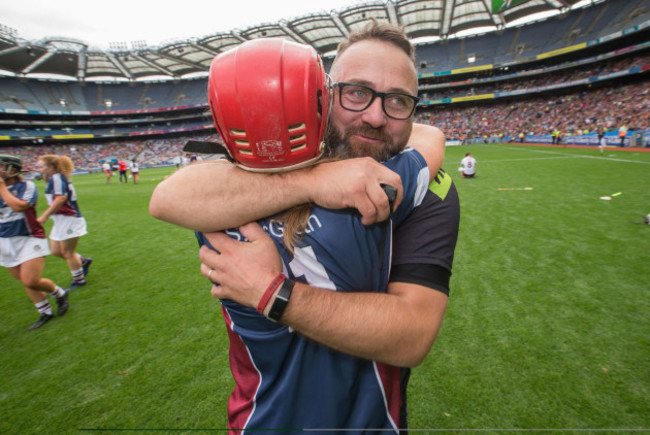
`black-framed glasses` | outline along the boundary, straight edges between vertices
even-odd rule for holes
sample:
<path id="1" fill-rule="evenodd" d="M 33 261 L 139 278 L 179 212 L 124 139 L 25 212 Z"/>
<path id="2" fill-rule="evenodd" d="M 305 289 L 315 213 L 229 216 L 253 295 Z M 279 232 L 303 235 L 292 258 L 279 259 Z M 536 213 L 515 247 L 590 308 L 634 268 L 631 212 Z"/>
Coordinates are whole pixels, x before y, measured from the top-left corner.
<path id="1" fill-rule="evenodd" d="M 339 101 L 341 106 L 345 109 L 351 111 L 360 112 L 366 109 L 372 104 L 376 97 L 380 97 L 382 102 L 382 108 L 385 114 L 392 119 L 401 120 L 406 120 L 412 116 L 419 101 L 419 98 L 405 93 L 393 92 L 385 93 L 376 91 L 368 86 L 352 83 L 338 82 L 331 86 L 339 88 Z"/>

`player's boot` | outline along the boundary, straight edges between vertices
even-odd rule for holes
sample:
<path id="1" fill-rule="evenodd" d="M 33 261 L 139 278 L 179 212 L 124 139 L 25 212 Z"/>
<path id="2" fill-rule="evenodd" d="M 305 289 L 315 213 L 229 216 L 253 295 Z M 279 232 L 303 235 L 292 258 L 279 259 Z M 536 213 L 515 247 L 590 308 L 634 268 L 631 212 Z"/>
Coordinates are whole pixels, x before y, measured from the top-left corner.
<path id="1" fill-rule="evenodd" d="M 80 282 L 75 281 L 73 280 L 70 284 L 66 291 L 67 292 L 71 291 L 80 287 L 85 286 L 87 282 L 86 281 Z"/>
<path id="2" fill-rule="evenodd" d="M 84 274 L 84 277 L 88 275 L 90 265 L 92 264 L 93 260 L 92 258 L 84 258 L 82 262 L 82 266 Z"/>
<path id="3" fill-rule="evenodd" d="M 41 327 L 42 326 L 54 317 L 54 315 L 52 314 L 41 314 L 40 318 L 33 324 L 29 327 L 29 330 L 34 330 Z"/>
<path id="4" fill-rule="evenodd" d="M 63 316 L 67 311 L 69 307 L 68 297 L 68 293 L 66 292 L 62 297 L 56 298 L 57 306 L 58 307 L 57 314 L 59 316 Z"/>

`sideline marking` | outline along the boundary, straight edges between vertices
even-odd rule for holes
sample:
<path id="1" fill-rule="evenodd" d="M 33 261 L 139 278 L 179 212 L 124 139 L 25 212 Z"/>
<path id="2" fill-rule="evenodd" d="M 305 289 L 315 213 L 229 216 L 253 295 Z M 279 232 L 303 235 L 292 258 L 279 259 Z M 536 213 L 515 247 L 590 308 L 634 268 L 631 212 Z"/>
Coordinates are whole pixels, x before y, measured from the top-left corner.
<path id="1" fill-rule="evenodd" d="M 498 188 L 497 190 L 503 191 L 510 190 L 522 190 L 529 191 L 534 189 L 531 187 L 522 187 L 524 188 L 519 187 L 517 188 Z"/>
<path id="2" fill-rule="evenodd" d="M 556 155 L 561 157 L 557 158 L 582 158 L 609 161 L 646 164 L 650 164 L 650 162 L 644 161 L 623 159 L 619 158 L 614 158 L 603 156 L 596 156 L 580 154 L 569 154 L 557 151 L 541 150 L 522 148 L 516 148 L 494 144 L 485 144 L 485 146 L 502 149 L 511 150 L 517 150 L 525 152 Z M 509 159 L 507 160 L 481 160 L 481 164 L 486 163 L 502 161 L 516 161 L 522 159 Z M 539 159 L 529 159 L 532 160 L 541 160 Z"/>

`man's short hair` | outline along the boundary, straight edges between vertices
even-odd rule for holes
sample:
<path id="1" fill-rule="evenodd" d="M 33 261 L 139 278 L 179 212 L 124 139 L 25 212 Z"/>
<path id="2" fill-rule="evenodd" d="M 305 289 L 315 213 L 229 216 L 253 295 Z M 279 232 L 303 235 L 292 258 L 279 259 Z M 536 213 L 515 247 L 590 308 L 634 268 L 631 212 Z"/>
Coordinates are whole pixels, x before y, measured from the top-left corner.
<path id="1" fill-rule="evenodd" d="M 343 53 L 347 48 L 356 43 L 365 40 L 374 39 L 391 43 L 405 52 L 414 65 L 416 65 L 415 53 L 415 49 L 408 38 L 403 28 L 386 22 L 378 22 L 375 18 L 371 18 L 369 22 L 360 30 L 351 33 L 348 38 L 340 43 L 337 48 L 337 56 Z"/>

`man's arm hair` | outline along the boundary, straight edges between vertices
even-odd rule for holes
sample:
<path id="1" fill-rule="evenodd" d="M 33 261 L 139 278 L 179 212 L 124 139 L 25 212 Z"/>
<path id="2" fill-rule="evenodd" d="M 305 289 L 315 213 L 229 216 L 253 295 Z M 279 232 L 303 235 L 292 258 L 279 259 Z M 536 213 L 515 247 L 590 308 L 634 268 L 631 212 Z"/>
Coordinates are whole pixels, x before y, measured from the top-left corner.
<path id="1" fill-rule="evenodd" d="M 184 167 L 156 186 L 150 201 L 149 210 L 153 217 L 194 230 L 207 232 L 227 229 L 271 215 L 299 204 L 309 202 L 309 198 L 300 187 L 300 182 L 296 185 L 291 180 L 299 180 L 301 170 L 285 173 L 256 173 L 248 172 L 225 160 L 216 160 Z"/>
<path id="2" fill-rule="evenodd" d="M 438 333 L 447 303 L 447 295 L 416 284 L 402 283 L 389 283 L 388 293 L 356 292 L 335 292 L 314 288 L 297 282 L 289 304 L 281 319 L 282 323 L 291 327 L 302 334 L 333 349 L 361 358 L 373 360 L 401 367 L 414 367 L 421 363 L 428 353 Z"/>

